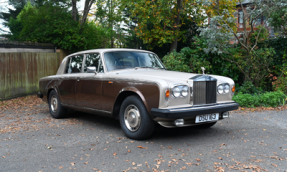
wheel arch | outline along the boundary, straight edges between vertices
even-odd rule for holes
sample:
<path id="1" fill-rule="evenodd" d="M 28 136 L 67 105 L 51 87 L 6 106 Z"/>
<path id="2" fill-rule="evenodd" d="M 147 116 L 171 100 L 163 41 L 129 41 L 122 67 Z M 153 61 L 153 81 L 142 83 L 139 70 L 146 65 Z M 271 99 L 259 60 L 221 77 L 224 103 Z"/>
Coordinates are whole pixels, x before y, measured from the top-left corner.
<path id="1" fill-rule="evenodd" d="M 139 97 L 144 104 L 144 105 L 148 111 L 150 116 L 150 110 L 144 96 L 143 95 L 139 90 L 134 87 L 127 87 L 129 88 L 125 88 L 120 91 L 114 103 L 113 109 L 112 112 L 114 118 L 118 119 L 119 117 L 120 108 L 122 104 L 123 101 L 128 97 L 132 95 L 135 95 Z"/>
<path id="2" fill-rule="evenodd" d="M 60 95 L 58 93 L 58 89 L 57 91 L 56 87 L 50 87 L 49 89 L 48 87 L 47 94 L 47 102 L 49 102 L 49 98 L 50 92 L 54 90 L 58 95 L 58 97 L 60 100 L 61 101 Z"/>

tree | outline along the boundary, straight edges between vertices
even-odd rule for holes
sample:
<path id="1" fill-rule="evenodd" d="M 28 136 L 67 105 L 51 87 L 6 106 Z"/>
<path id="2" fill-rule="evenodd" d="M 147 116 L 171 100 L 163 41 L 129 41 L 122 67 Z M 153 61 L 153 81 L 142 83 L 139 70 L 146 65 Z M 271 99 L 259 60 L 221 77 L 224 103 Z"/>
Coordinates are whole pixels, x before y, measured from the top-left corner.
<path id="1" fill-rule="evenodd" d="M 122 12 L 120 8 L 119 9 L 121 1 L 119 0 L 97 0 L 96 3 L 96 11 L 95 13 L 96 21 L 98 21 L 99 25 L 100 25 L 108 30 L 110 34 L 110 46 L 111 48 L 115 47 L 114 43 L 115 41 L 114 37 L 117 36 L 119 37 L 117 38 L 121 38 L 122 32 L 122 30 L 120 26 L 122 19 Z M 117 39 L 120 45 L 121 40 Z"/>
<path id="2" fill-rule="evenodd" d="M 8 24 L 11 25 L 16 24 L 21 25 L 21 29 L 14 31 L 11 30 L 13 40 L 34 42 L 43 43 L 53 43 L 56 47 L 64 49 L 70 52 L 75 52 L 81 50 L 100 48 L 106 47 L 107 40 L 106 39 L 106 31 L 102 28 L 98 26 L 91 22 L 86 22 L 82 28 L 79 22 L 73 20 L 70 13 L 68 9 L 63 7 L 48 3 L 40 7 L 33 6 L 28 2 L 20 13 L 17 17 L 17 19 L 11 19 Z"/>
<path id="3" fill-rule="evenodd" d="M 287 36 L 287 7 L 286 7 L 281 10 L 277 10 L 272 13 L 269 19 L 270 25 L 274 27 L 275 31 L 278 31 L 280 35 L 281 34 L 284 38 L 285 37 Z"/>
<path id="4" fill-rule="evenodd" d="M 191 20 L 199 23 L 205 18 L 202 12 L 202 8 L 196 1 L 180 0 L 173 0 L 169 1 L 163 0 L 134 0 L 130 1 L 126 0 L 122 0 L 124 7 L 130 9 L 131 17 L 137 19 L 137 26 L 135 29 L 136 34 L 142 39 L 145 44 L 148 44 L 148 48 L 151 49 L 156 46 L 161 46 L 168 43 L 170 44 L 170 52 L 177 49 L 179 39 L 184 41 L 187 30 L 181 30 L 181 27 L 185 24 L 182 19 L 187 17 Z"/>
<path id="5" fill-rule="evenodd" d="M 258 49 L 258 43 L 261 39 L 260 35 L 265 29 L 267 22 L 257 22 L 259 18 L 269 18 L 271 14 L 277 10 L 281 10 L 286 4 L 286 0 L 251 0 L 250 3 L 245 6 L 242 4 L 243 0 L 239 0 L 239 4 L 242 10 L 240 17 L 242 21 L 242 25 L 240 27 L 236 25 L 235 26 L 236 20 L 231 12 L 225 9 L 221 10 L 219 0 L 217 0 L 213 3 L 215 11 L 212 13 L 214 14 L 210 19 L 210 25 L 206 28 L 200 28 L 201 36 L 208 40 L 208 47 L 205 49 L 206 53 L 212 52 L 213 53 L 223 53 L 231 55 L 225 59 L 237 65 L 240 70 L 244 75 L 246 80 L 252 81 L 254 85 L 258 86 L 268 73 L 274 51 L 272 48 L 264 49 Z M 229 41 L 235 39 L 238 45 L 231 45 Z M 208 5 L 212 4 L 209 0 L 205 0 L 203 4 Z M 254 41 L 250 41 L 252 37 Z M 238 13 L 234 14 L 238 16 Z"/>

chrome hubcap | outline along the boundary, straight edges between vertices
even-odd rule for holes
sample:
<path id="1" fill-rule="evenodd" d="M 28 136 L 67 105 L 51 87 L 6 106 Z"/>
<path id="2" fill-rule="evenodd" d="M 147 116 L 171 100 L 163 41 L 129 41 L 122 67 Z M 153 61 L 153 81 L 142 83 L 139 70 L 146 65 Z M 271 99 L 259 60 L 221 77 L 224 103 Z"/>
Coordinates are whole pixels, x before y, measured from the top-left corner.
<path id="1" fill-rule="evenodd" d="M 125 109 L 124 116 L 124 121 L 126 126 L 130 131 L 134 132 L 138 130 L 140 126 L 141 120 L 140 113 L 138 109 L 135 105 L 130 105 Z"/>
<path id="2" fill-rule="evenodd" d="M 56 96 L 54 95 L 51 97 L 50 104 L 52 112 L 56 112 L 58 107 L 58 101 Z"/>

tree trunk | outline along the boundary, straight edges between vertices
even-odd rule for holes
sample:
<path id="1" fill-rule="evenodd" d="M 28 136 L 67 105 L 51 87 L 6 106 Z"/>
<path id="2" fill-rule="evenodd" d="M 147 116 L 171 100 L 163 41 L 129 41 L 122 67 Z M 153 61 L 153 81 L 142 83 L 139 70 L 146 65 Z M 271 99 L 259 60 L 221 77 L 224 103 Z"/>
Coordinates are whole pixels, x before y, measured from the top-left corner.
<path id="1" fill-rule="evenodd" d="M 77 4 L 77 0 L 72 0 L 72 19 L 75 21 L 77 21 L 77 16 L 78 12 L 76 4 Z"/>
<path id="2" fill-rule="evenodd" d="M 176 37 L 175 40 L 171 43 L 170 48 L 170 52 L 169 50 L 170 53 L 175 50 L 176 52 L 177 48 L 177 43 L 178 41 Z"/>
<path id="3" fill-rule="evenodd" d="M 81 22 L 81 28 L 82 28 L 86 21 L 87 17 L 92 5 L 93 4 L 95 0 L 86 0 L 85 3 L 84 11 L 83 12 L 83 16 Z"/>
<path id="4" fill-rule="evenodd" d="M 115 47 L 114 46 L 113 35 L 113 25 L 112 21 L 113 23 L 112 18 L 113 13 L 112 15 L 113 12 L 112 9 L 113 11 L 112 0 L 110 0 L 110 5 L 109 14 L 110 12 L 109 21 L 109 25 L 111 26 L 109 26 L 111 30 L 111 41 L 110 39 L 111 43 L 111 48 Z"/>
<path id="5" fill-rule="evenodd" d="M 177 0 L 177 14 L 175 19 L 174 20 L 175 24 L 174 22 L 174 33 L 177 33 L 179 30 L 180 19 L 180 15 L 182 8 L 182 0 Z M 175 50 L 177 50 L 177 46 L 178 38 L 176 37 L 173 41 L 170 46 L 170 53 Z"/>

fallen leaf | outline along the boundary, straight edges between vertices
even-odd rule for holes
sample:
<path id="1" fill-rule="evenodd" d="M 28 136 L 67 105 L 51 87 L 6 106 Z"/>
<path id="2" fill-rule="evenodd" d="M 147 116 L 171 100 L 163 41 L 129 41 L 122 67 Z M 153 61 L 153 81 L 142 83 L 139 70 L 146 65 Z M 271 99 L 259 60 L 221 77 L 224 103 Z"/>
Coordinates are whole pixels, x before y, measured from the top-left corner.
<path id="1" fill-rule="evenodd" d="M 89 162 L 88 161 L 83 164 L 88 164 Z"/>
<path id="2" fill-rule="evenodd" d="M 197 158 L 198 159 L 196 159 L 199 163 L 201 160 Z"/>
<path id="3" fill-rule="evenodd" d="M 75 162 L 70 163 L 73 167 L 75 164 Z"/>
<path id="4" fill-rule="evenodd" d="M 148 148 L 140 146 L 136 146 L 139 148 L 144 149 L 148 149 Z"/>
<path id="5" fill-rule="evenodd" d="M 270 164 L 272 165 L 276 167 L 278 166 L 275 164 Z"/>
<path id="6" fill-rule="evenodd" d="M 115 156 L 118 154 L 116 152 L 112 154 Z"/>
<path id="7" fill-rule="evenodd" d="M 64 168 L 60 166 L 59 169 L 60 169 Z"/>

